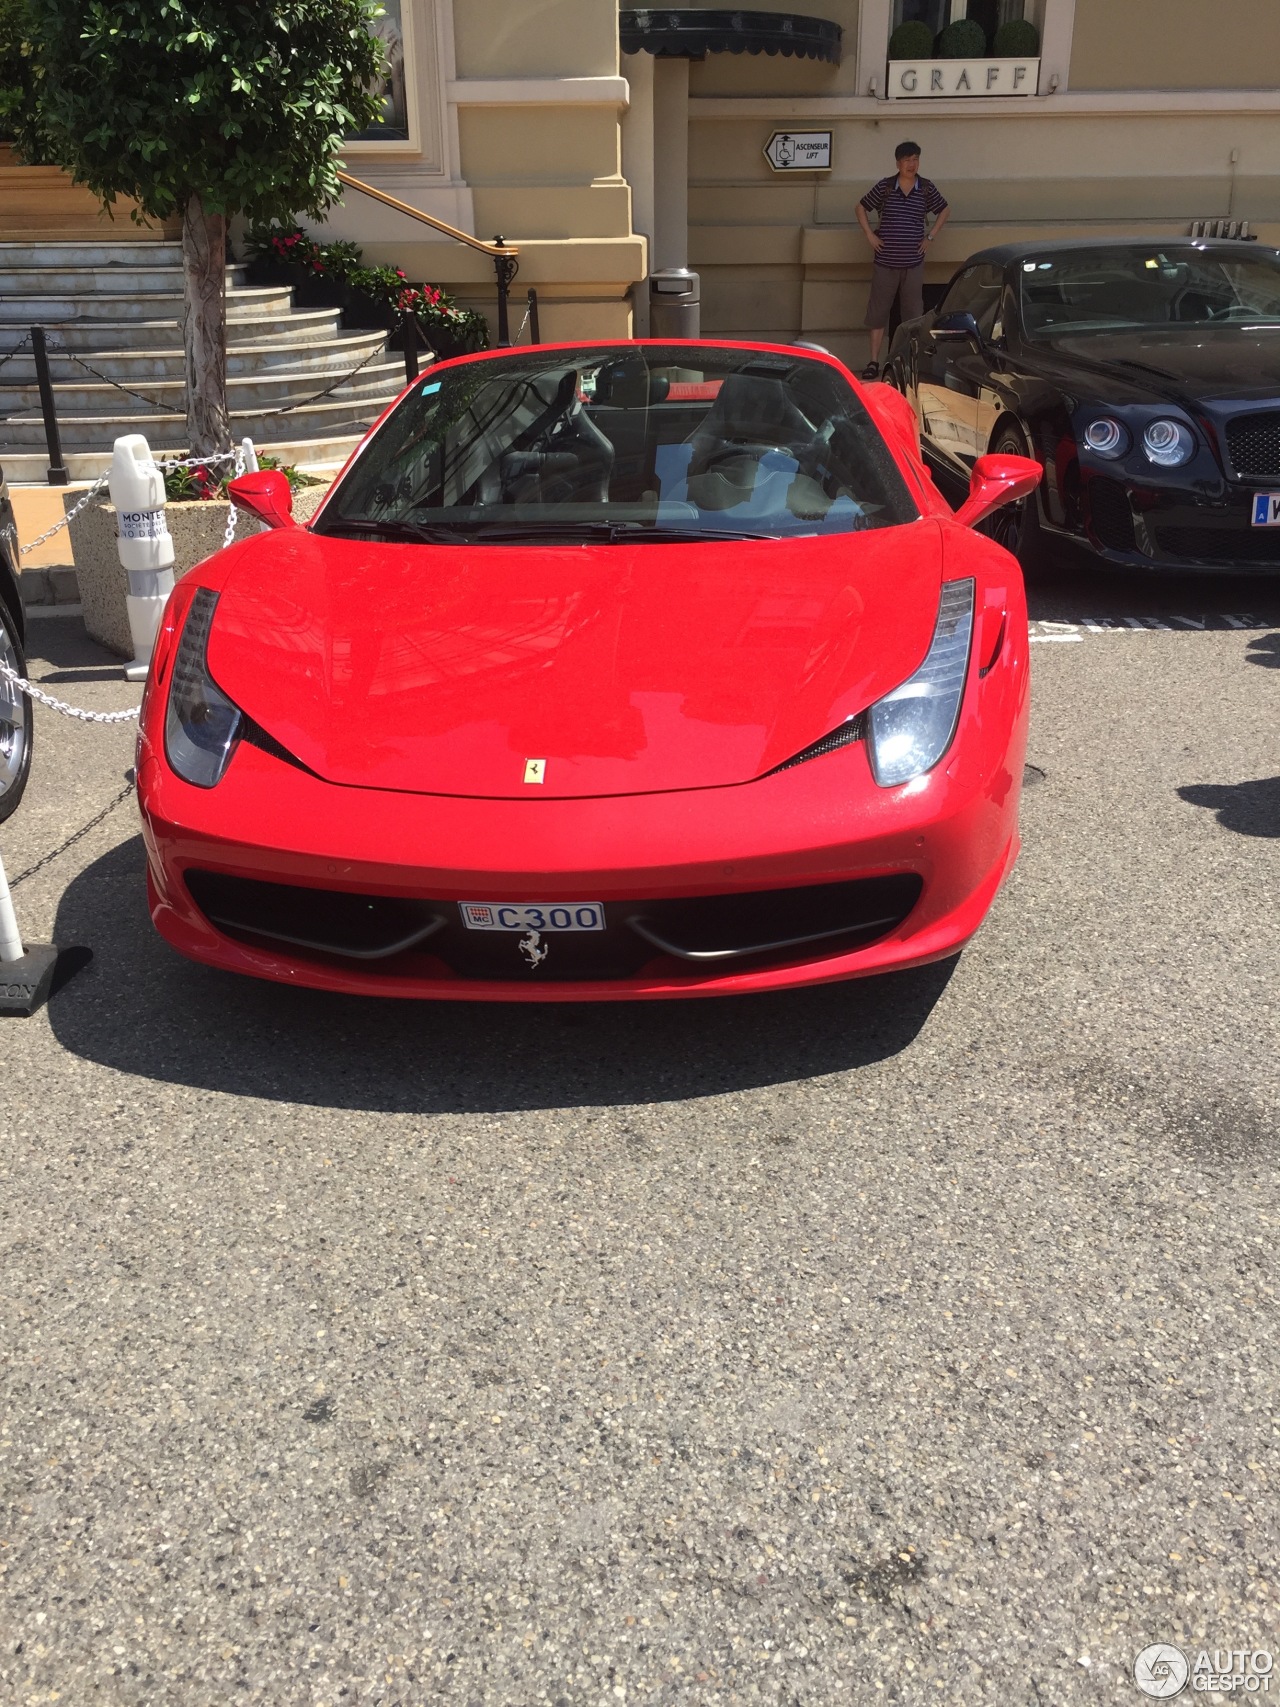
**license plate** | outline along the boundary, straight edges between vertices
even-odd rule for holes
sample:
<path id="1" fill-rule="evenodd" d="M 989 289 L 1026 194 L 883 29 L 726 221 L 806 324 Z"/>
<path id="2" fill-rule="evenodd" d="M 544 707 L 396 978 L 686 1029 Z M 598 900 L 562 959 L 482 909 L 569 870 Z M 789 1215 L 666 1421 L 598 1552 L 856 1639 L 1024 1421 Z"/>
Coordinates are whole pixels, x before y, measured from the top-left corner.
<path id="1" fill-rule="evenodd" d="M 1252 523 L 1253 527 L 1280 527 L 1280 493 L 1258 493 L 1254 495 Z"/>
<path id="2" fill-rule="evenodd" d="M 463 902 L 459 904 L 463 924 L 470 930 L 513 932 L 577 932 L 602 931 L 606 928 L 603 906 L 595 903 L 539 903 L 505 904 Z"/>

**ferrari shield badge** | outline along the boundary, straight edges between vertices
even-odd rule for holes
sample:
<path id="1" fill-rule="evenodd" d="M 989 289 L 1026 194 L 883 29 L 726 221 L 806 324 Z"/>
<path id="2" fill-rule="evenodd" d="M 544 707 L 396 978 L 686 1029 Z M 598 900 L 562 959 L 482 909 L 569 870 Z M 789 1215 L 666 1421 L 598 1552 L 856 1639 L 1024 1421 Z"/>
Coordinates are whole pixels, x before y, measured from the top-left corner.
<path id="1" fill-rule="evenodd" d="M 545 779 L 546 760 L 541 758 L 528 758 L 525 763 L 523 782 L 530 785 L 542 784 Z"/>
<path id="2" fill-rule="evenodd" d="M 530 930 L 520 941 L 518 946 L 531 969 L 537 967 L 547 957 L 549 945 L 541 943 L 540 934 L 537 930 Z"/>

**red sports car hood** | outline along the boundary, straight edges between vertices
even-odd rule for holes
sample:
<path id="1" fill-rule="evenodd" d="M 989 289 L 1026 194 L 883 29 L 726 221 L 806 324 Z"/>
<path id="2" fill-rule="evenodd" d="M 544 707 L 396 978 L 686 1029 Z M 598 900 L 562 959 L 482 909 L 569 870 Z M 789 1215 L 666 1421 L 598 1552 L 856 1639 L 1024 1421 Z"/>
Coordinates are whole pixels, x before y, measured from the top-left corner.
<path id="1" fill-rule="evenodd" d="M 212 676 L 245 712 L 309 768 L 336 784 L 451 795 L 540 798 L 688 789 L 746 782 L 786 760 L 902 681 L 920 664 L 932 636 L 941 582 L 942 542 L 939 523 L 926 519 L 908 526 L 819 539 L 664 545 L 438 547 L 363 543 L 283 529 L 245 542 L 224 584 L 208 649 Z M 542 783 L 533 782 L 529 760 L 545 760 Z"/>

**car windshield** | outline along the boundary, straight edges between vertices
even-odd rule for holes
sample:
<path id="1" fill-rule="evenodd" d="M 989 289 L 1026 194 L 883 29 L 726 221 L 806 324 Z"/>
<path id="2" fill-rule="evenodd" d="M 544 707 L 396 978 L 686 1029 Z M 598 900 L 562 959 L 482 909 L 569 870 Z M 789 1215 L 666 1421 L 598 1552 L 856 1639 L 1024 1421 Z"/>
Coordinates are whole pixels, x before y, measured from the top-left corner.
<path id="1" fill-rule="evenodd" d="M 427 373 L 386 420 L 340 484 L 317 523 L 319 533 L 450 543 L 523 542 L 553 537 L 606 542 L 842 534 L 899 524 L 918 515 L 901 474 L 853 388 L 832 365 L 803 355 L 718 347 L 627 344 L 609 347 L 524 349 Z"/>
<path id="2" fill-rule="evenodd" d="M 1280 325 L 1280 259 L 1271 254 L 1229 254 L 1193 246 L 1133 247 L 1072 250 L 1056 256 L 1028 256 L 1020 265 L 1022 322 L 1031 337 L 1055 337 L 1077 332 L 1129 331 L 1150 327 L 1197 327 L 1231 324 Z"/>

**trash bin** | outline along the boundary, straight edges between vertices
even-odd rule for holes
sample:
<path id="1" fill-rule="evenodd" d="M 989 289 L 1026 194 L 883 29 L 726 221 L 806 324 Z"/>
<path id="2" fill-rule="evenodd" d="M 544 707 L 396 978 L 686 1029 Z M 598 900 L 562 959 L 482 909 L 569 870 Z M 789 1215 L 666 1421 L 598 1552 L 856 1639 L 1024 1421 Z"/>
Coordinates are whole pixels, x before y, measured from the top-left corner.
<path id="1" fill-rule="evenodd" d="M 700 276 L 686 268 L 666 268 L 654 271 L 650 276 L 650 338 L 697 339 L 700 335 Z"/>

